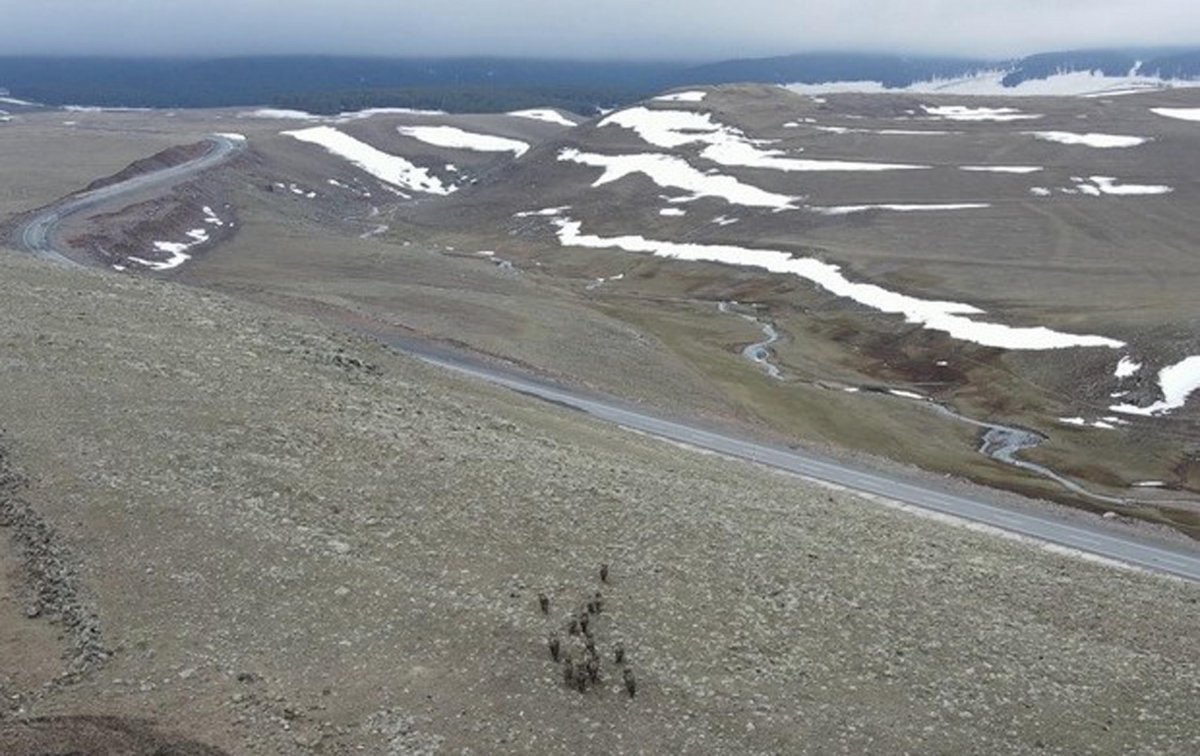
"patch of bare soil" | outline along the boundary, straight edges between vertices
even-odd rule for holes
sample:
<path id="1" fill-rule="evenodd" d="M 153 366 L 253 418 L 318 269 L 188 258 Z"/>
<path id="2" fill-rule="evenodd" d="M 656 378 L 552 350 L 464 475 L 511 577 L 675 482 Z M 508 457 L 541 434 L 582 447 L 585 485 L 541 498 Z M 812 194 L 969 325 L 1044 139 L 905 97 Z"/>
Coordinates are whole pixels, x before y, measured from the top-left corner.
<path id="1" fill-rule="evenodd" d="M 209 147 L 207 142 L 198 142 L 192 144 L 171 147 L 147 158 L 133 162 L 129 166 L 115 174 L 91 182 L 83 191 L 91 191 L 122 182 L 138 176 L 151 173 L 185 163 L 200 157 L 206 153 Z"/>

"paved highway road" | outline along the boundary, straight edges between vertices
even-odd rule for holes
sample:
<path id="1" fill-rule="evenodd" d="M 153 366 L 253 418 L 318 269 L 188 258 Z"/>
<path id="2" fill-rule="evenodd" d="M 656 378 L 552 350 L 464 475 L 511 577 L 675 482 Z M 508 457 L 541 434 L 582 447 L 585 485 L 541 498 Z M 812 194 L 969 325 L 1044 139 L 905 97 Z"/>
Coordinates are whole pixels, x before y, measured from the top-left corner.
<path id="1" fill-rule="evenodd" d="M 39 258 L 69 267 L 82 267 L 56 248 L 54 236 L 56 228 L 66 219 L 127 195 L 151 189 L 171 186 L 219 164 L 243 149 L 244 141 L 215 134 L 206 140 L 212 145 L 205 154 L 193 160 L 157 171 L 133 177 L 124 181 L 70 197 L 45 209 L 24 224 L 19 233 L 20 244 L 29 252 Z"/>
<path id="2" fill-rule="evenodd" d="M 758 463 L 935 512 L 994 527 L 1001 530 L 1119 562 L 1200 582 L 1200 551 L 1170 546 L 1100 525 L 1070 522 L 939 490 L 927 485 L 897 479 L 808 452 L 763 444 L 679 422 L 666 420 L 608 399 L 593 397 L 564 387 L 479 363 L 416 341 L 391 339 L 388 343 L 427 362 L 563 406 L 577 409 L 597 418 L 658 437 Z"/>
<path id="3" fill-rule="evenodd" d="M 498 369 L 419 341 L 391 338 L 388 343 L 425 361 L 567 407 L 577 409 L 599 419 L 665 439 L 751 461 L 889 499 L 1123 563 L 1200 582 L 1200 551 L 1173 547 L 1099 525 L 1070 522 L 939 490 L 933 487 L 891 477 L 803 451 L 767 445 L 683 423 L 666 420 L 612 400 L 594 396 L 506 370 Z M 170 185 L 215 165 L 242 149 L 241 141 L 213 135 L 211 151 L 196 160 L 76 196 L 46 210 L 24 225 L 21 238 L 26 249 L 39 257 L 62 264 L 77 265 L 55 248 L 54 228 L 66 218 L 126 195 L 152 188 Z"/>

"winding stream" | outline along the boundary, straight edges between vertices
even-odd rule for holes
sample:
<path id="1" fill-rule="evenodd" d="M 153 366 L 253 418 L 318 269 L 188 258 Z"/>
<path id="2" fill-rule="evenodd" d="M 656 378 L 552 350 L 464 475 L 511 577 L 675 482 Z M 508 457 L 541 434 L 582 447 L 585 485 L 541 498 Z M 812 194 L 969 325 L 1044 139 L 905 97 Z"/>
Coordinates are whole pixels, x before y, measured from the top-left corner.
<path id="1" fill-rule="evenodd" d="M 1097 493 L 1048 467 L 1018 457 L 1023 450 L 1035 448 L 1048 438 L 1043 434 L 1018 427 L 978 420 L 961 414 L 920 394 L 877 386 L 863 386 L 844 385 L 835 389 L 853 393 L 859 392 L 888 395 L 899 400 L 918 402 L 939 414 L 983 430 L 977 452 L 1001 463 L 1022 469 L 1053 481 L 1069 491 L 1093 500 L 1118 505 L 1128 505 L 1138 500 Z M 720 301 L 718 307 L 719 312 L 735 315 L 760 327 L 766 339 L 750 344 L 743 348 L 741 353 L 744 358 L 764 369 L 769 376 L 777 380 L 783 380 L 783 375 L 778 365 L 771 361 L 773 354 L 770 347 L 782 338 L 774 324 L 753 315 L 735 311 L 731 308 L 736 302 Z M 827 389 L 833 388 L 819 381 L 810 381 L 810 385 Z"/>

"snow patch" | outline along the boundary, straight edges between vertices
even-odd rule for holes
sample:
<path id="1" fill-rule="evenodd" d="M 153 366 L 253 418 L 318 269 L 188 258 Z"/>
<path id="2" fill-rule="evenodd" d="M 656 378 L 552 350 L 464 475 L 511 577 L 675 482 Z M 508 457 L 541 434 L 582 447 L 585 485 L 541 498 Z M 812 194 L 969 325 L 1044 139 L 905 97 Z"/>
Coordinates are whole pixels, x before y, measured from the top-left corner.
<path id="1" fill-rule="evenodd" d="M 947 120 L 969 122 L 1006 122 L 1037 119 L 1043 116 L 1024 113 L 1017 109 L 1008 107 L 991 108 L 987 107 L 974 107 L 955 105 L 945 106 L 921 106 L 928 115 Z"/>
<path id="2" fill-rule="evenodd" d="M 389 154 L 329 126 L 318 126 L 313 128 L 281 132 L 303 142 L 315 144 L 322 147 L 332 154 L 342 157 L 378 179 L 393 185 L 430 194 L 447 195 L 454 191 L 457 187 L 443 185 L 439 179 L 430 175 L 428 169 L 420 167 L 401 157 Z"/>
<path id="3" fill-rule="evenodd" d="M 1200 108 L 1152 108 L 1151 112 L 1160 116 L 1180 120 L 1200 122 Z"/>
<path id="4" fill-rule="evenodd" d="M 1146 407 L 1140 407 L 1136 405 L 1124 404 L 1109 406 L 1111 411 L 1125 414 L 1150 416 L 1167 414 L 1184 406 L 1190 395 L 1200 387 L 1200 356 L 1191 356 L 1178 363 L 1162 368 L 1159 373 L 1158 378 L 1163 399 Z"/>
<path id="5" fill-rule="evenodd" d="M 239 133 L 229 132 L 223 133 L 215 133 L 214 136 L 237 142 L 246 142 L 248 138 L 244 135 Z"/>
<path id="6" fill-rule="evenodd" d="M 1101 149 L 1124 148 L 1139 146 L 1153 140 L 1146 137 L 1114 135 L 1098 133 L 1079 133 L 1060 131 L 1036 131 L 1032 132 L 1022 132 L 1039 140 L 1071 145 L 1078 145 Z"/>
<path id="7" fill-rule="evenodd" d="M 980 165 L 978 166 L 960 166 L 959 170 L 970 172 L 982 172 L 1008 174 L 1029 174 L 1042 171 L 1043 167 L 1033 166 L 1012 166 L 998 165 L 986 166 Z"/>
<path id="8" fill-rule="evenodd" d="M 1142 363 L 1135 361 L 1127 356 L 1120 357 L 1120 359 L 1114 371 L 1114 375 L 1119 379 L 1127 378 L 1137 373 L 1143 367 Z"/>
<path id="9" fill-rule="evenodd" d="M 703 101 L 708 93 L 704 91 L 685 91 L 662 95 L 652 98 L 653 101 L 694 103 Z"/>
<path id="10" fill-rule="evenodd" d="M 641 173 L 661 187 L 682 189 L 691 193 L 687 200 L 693 200 L 702 197 L 716 197 L 737 205 L 768 208 L 779 210 L 793 209 L 796 198 L 774 193 L 743 183 L 734 177 L 701 172 L 679 157 L 658 153 L 610 156 L 584 152 L 571 148 L 560 151 L 559 160 L 603 169 L 604 173 L 592 185 L 599 186 L 613 182 L 632 174 Z"/>
<path id="11" fill-rule="evenodd" d="M 686 216 L 686 211 L 679 208 L 664 208 L 659 210 L 659 216 L 678 217 Z"/>
<path id="12" fill-rule="evenodd" d="M 774 273 L 791 274 L 809 281 L 838 296 L 847 298 L 879 312 L 903 315 L 907 321 L 931 330 L 943 332 L 953 338 L 991 347 L 1019 350 L 1042 350 L 1075 347 L 1096 347 L 1119 348 L 1125 346 L 1123 342 L 1101 336 L 1069 334 L 1044 327 L 1016 327 L 976 320 L 971 317 L 985 315 L 984 311 L 969 304 L 945 301 L 927 300 L 888 290 L 875 284 L 853 282 L 843 274 L 840 267 L 814 258 L 799 257 L 787 251 L 730 246 L 650 240 L 638 235 L 607 237 L 582 234 L 582 223 L 560 216 L 555 219 L 560 243 L 564 246 L 623 249 L 671 259 L 722 263 L 742 267 L 760 268 Z"/>
<path id="13" fill-rule="evenodd" d="M 557 110 L 549 109 L 529 109 L 525 110 L 512 111 L 506 114 L 515 117 L 525 118 L 569 127 L 573 127 L 577 125 L 574 121 L 570 120 Z"/>
<path id="14" fill-rule="evenodd" d="M 441 125 L 443 126 L 398 126 L 398 131 L 402 134 L 434 146 L 453 149 L 463 149 L 482 152 L 513 152 L 517 158 L 529 150 L 529 144 L 518 140 L 466 131 L 457 127 Z"/>
<path id="15" fill-rule="evenodd" d="M 809 206 L 805 209 L 822 215 L 833 216 L 839 216 L 875 210 L 883 210 L 899 212 L 915 212 L 983 209 L 990 207 L 989 203 L 949 203 L 947 204 L 871 204 L 836 206 Z"/>
<path id="16" fill-rule="evenodd" d="M 700 154 L 703 158 L 724 166 L 758 168 L 785 171 L 881 171 L 925 169 L 929 166 L 918 165 L 789 158 L 783 150 L 762 149 L 763 141 L 750 139 L 739 129 L 712 121 L 711 114 L 673 110 L 655 110 L 638 106 L 613 113 L 599 122 L 600 127 L 614 125 L 632 130 L 645 141 L 660 148 L 672 149 L 694 144 L 705 145 Z"/>

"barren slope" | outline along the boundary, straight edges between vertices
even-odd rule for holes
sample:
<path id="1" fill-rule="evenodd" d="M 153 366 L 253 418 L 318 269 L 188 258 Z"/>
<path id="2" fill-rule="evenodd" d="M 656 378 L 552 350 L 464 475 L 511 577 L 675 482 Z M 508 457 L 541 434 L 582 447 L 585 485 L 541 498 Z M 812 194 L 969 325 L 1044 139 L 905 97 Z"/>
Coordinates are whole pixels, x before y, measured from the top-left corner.
<path id="1" fill-rule="evenodd" d="M 6 678 L 0 738 L 20 736 L 24 717 L 80 714 L 148 717 L 162 730 L 235 752 L 420 752 L 795 753 L 922 751 L 1191 753 L 1200 743 L 1192 702 L 1200 667 L 1192 636 L 1200 615 L 1196 587 L 1090 563 L 917 517 L 786 477 L 602 427 L 570 413 L 460 380 L 303 320 L 157 281 L 52 269 L 0 256 L 3 346 L 0 401 L 7 464 L 30 481 L 15 497 L 52 530 L 76 587 L 72 598 L 95 622 L 97 645 L 113 655 L 93 658 L 81 676 L 44 688 L 24 677 Z M 606 659 L 600 687 L 582 695 L 564 686 L 545 642 L 596 589 L 605 599 L 592 628 L 605 659 L 621 640 L 638 681 L 637 698 L 624 695 L 617 666 Z M 55 674 L 43 636 L 56 607 L 26 619 L 29 596 L 0 603 L 4 657 Z M 28 526 L 13 526 L 0 542 L 9 564 Z M 550 595 L 550 616 L 538 611 L 537 592 Z M 612 565 L 607 586 L 595 576 L 601 561 Z M 59 626 L 70 654 L 75 631 Z"/>

